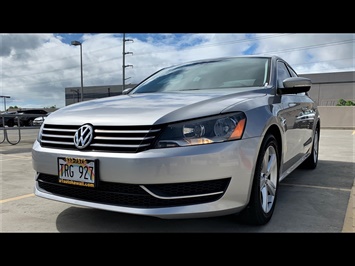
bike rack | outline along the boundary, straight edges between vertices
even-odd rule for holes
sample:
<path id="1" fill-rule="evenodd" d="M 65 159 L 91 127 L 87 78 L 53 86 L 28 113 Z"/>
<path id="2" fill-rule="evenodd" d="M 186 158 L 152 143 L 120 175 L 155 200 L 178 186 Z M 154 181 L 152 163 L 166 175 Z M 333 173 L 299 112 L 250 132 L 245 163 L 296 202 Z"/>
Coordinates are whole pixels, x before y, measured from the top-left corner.
<path id="1" fill-rule="evenodd" d="M 28 115 L 24 114 L 0 114 L 0 118 L 2 121 L 2 127 L 0 127 L 0 130 L 4 130 L 2 142 L 1 140 L 0 143 L 0 144 L 4 143 L 6 140 L 9 144 L 14 145 L 18 144 L 21 140 L 21 128 L 22 130 L 29 129 L 37 129 L 40 127 L 38 126 L 26 126 L 22 127 L 20 123 L 20 119 L 17 120 L 17 127 L 6 127 L 5 122 L 5 117 L 19 117 L 23 116 L 25 117 Z M 18 132 L 18 140 L 14 142 L 9 139 L 8 132 L 10 130 L 17 130 Z"/>
<path id="2" fill-rule="evenodd" d="M 18 144 L 21 140 L 21 129 L 20 124 L 18 119 L 17 131 L 18 129 L 18 140 L 15 142 L 10 141 L 7 131 L 9 130 L 11 130 L 5 127 L 5 116 L 8 117 L 14 117 L 19 115 L 1 115 L 2 121 L 2 125 L 3 125 L 0 129 L 3 129 L 4 133 L 3 134 L 3 139 L 0 143 L 1 144 L 5 142 L 5 139 L 9 144 L 14 145 Z M 17 130 L 15 129 L 11 129 L 12 130 Z"/>

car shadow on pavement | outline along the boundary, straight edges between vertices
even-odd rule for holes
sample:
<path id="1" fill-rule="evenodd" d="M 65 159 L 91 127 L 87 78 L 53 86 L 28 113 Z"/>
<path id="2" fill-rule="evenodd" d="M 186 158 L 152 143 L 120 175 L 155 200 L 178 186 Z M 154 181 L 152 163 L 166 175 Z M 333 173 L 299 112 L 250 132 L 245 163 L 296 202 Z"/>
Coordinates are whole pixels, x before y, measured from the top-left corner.
<path id="1" fill-rule="evenodd" d="M 280 183 L 278 198 L 273 218 L 266 226 L 251 226 L 240 223 L 235 215 L 224 216 L 209 218 L 185 219 L 176 219 L 168 220 L 152 217 L 118 213 L 114 212 L 75 206 L 71 205 L 57 216 L 56 226 L 59 232 L 102 233 L 114 232 L 121 233 L 228 233 L 297 232 L 341 232 L 351 191 L 354 181 L 354 164 L 349 162 L 325 161 L 320 160 L 317 168 L 311 171 L 298 169 Z"/>

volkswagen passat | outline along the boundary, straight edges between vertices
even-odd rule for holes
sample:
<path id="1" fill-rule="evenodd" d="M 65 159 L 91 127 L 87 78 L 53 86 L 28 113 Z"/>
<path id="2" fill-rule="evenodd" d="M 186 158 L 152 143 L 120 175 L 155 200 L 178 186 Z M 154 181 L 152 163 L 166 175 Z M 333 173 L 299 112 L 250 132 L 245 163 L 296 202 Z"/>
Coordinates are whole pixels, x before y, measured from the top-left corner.
<path id="1" fill-rule="evenodd" d="M 32 149 L 33 165 L 35 172 L 35 195 L 48 199 L 83 206 L 111 211 L 164 218 L 195 218 L 234 214 L 251 224 L 263 225 L 270 221 L 274 211 L 280 182 L 297 167 L 313 169 L 317 166 L 320 129 L 320 119 L 317 107 L 307 93 L 311 87 L 311 81 L 298 75 L 287 62 L 276 56 L 242 56 L 244 57 L 221 58 L 196 61 L 165 68 L 148 77 L 135 87 L 118 96 L 103 98 L 71 105 L 60 109 L 45 119 Z"/>

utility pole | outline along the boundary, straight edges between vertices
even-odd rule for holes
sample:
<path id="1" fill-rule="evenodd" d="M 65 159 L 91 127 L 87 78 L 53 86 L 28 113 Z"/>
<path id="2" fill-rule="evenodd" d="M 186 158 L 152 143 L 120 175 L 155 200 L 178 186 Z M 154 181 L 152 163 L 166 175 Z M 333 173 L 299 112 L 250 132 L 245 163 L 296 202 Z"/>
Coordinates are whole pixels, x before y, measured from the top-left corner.
<path id="1" fill-rule="evenodd" d="M 128 54 L 132 54 L 133 56 L 133 52 L 126 52 L 125 49 L 125 43 L 129 41 L 133 42 L 133 40 L 131 39 L 126 39 L 125 37 L 125 33 L 123 33 L 123 53 L 122 51 L 123 56 L 122 73 L 123 73 L 122 82 L 122 93 L 125 89 L 125 81 L 131 77 L 125 78 L 125 69 L 128 67 L 133 67 L 133 65 L 126 65 L 125 62 L 125 56 Z"/>

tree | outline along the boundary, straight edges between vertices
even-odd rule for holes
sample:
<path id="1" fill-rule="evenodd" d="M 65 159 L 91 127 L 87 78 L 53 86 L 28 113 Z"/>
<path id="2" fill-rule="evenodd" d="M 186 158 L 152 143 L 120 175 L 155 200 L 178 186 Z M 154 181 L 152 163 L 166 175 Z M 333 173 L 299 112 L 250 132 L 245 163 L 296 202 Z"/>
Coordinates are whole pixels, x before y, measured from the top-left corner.
<path id="1" fill-rule="evenodd" d="M 354 102 L 349 100 L 347 101 L 343 99 L 339 99 L 339 100 L 336 106 L 355 106 L 355 103 Z"/>

